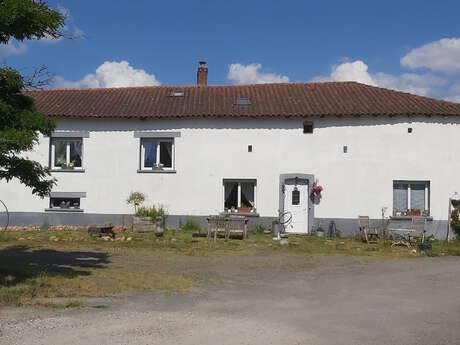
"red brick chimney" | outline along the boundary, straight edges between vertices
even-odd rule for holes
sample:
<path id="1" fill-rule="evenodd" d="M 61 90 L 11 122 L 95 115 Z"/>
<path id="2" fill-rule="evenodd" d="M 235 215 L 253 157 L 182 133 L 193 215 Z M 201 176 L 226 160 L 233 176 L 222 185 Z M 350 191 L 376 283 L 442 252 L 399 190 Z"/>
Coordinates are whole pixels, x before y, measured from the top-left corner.
<path id="1" fill-rule="evenodd" d="M 208 69 L 205 61 L 200 61 L 197 73 L 197 85 L 200 86 L 206 86 L 207 84 Z"/>

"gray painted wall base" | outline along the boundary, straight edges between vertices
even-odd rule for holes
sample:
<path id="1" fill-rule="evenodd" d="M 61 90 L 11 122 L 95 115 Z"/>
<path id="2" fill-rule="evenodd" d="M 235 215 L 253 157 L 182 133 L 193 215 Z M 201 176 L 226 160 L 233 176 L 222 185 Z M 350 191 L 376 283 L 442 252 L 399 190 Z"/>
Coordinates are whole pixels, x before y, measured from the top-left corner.
<path id="1" fill-rule="evenodd" d="M 335 222 L 337 228 L 343 236 L 347 237 L 355 235 L 359 233 L 359 226 L 358 219 L 348 218 L 315 218 L 314 223 L 314 231 L 320 226 L 326 231 L 328 230 L 331 220 Z M 447 220 L 428 220 L 426 223 L 426 236 L 434 235 L 438 239 L 446 239 L 447 231 Z M 391 220 L 388 228 L 410 228 L 411 222 L 410 220 Z M 381 227 L 382 219 L 370 219 L 370 227 Z"/>
<path id="2" fill-rule="evenodd" d="M 10 226 L 17 226 L 38 225 L 40 226 L 44 224 L 55 225 L 61 225 L 84 226 L 94 224 L 98 224 L 111 223 L 118 226 L 125 224 L 129 225 L 132 224 L 132 215 L 112 214 L 97 214 L 83 213 L 61 212 L 10 212 Z M 4 216 L 2 216 L 0 226 L 4 226 Z"/>
<path id="3" fill-rule="evenodd" d="M 16 226 L 41 225 L 47 223 L 50 225 L 62 225 L 85 226 L 92 224 L 102 224 L 110 222 L 114 225 L 119 226 L 124 225 L 129 227 L 132 223 L 132 215 L 124 214 L 101 214 L 58 212 L 12 212 L 10 215 L 10 226 Z M 320 225 L 327 231 L 331 221 L 335 222 L 337 228 L 344 237 L 353 236 L 359 232 L 358 219 L 352 218 L 314 218 L 313 223 L 314 232 Z M 198 224 L 204 230 L 207 226 L 207 216 L 168 215 L 166 221 L 167 228 L 178 228 L 181 224 L 185 224 L 187 220 L 191 220 Z M 427 236 L 433 235 L 438 239 L 445 239 L 447 231 L 447 220 L 431 220 L 426 223 Z M 270 230 L 273 221 L 277 217 L 255 217 L 248 217 L 249 220 L 248 225 L 249 230 L 254 230 L 259 224 Z M 410 220 L 391 220 L 389 227 L 398 228 L 410 228 Z M 381 225 L 381 219 L 371 219 L 371 226 L 378 227 Z M 0 217 L 0 227 L 4 226 L 5 218 L 4 213 Z"/>

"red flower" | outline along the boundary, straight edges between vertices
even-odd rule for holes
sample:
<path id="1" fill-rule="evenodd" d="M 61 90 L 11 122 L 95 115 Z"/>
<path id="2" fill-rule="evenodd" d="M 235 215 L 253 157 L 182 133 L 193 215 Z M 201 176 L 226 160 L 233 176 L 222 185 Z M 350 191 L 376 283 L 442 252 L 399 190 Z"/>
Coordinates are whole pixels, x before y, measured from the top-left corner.
<path id="1" fill-rule="evenodd" d="M 312 186 L 312 193 L 316 195 L 320 195 L 323 190 L 323 187 L 320 185 L 316 183 L 315 182 Z"/>

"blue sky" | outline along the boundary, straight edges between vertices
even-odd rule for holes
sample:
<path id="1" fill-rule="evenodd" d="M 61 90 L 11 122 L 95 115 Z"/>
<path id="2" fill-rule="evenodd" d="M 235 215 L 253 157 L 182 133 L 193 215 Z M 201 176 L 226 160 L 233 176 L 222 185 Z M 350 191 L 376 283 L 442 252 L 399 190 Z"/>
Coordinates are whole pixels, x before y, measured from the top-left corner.
<path id="1" fill-rule="evenodd" d="M 353 80 L 430 96 L 460 101 L 460 2 L 454 1 L 220 1 L 116 1 L 63 0 L 48 2 L 68 14 L 66 31 L 80 38 L 72 40 L 14 43 L 0 47 L 0 56 L 3 61 L 25 72 L 44 64 L 55 77 L 55 87 L 96 87 L 169 84 L 195 84 L 197 63 L 201 58 L 208 62 L 210 84 L 219 84 L 327 80 Z"/>

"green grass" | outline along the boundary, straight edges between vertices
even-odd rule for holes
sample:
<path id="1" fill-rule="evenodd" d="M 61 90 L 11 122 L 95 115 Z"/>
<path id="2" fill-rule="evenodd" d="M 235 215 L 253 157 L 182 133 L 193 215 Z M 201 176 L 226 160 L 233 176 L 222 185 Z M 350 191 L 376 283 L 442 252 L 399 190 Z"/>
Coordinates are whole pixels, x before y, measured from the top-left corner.
<path id="1" fill-rule="evenodd" d="M 198 283 L 201 267 L 214 264 L 219 257 L 230 261 L 233 256 L 247 257 L 258 255 L 281 255 L 285 257 L 309 257 L 321 255 L 343 255 L 376 258 L 416 257 L 425 255 L 404 247 L 391 248 L 389 241 L 371 245 L 352 239 L 326 239 L 313 236 L 290 236 L 286 245 L 273 241 L 271 236 L 262 233 L 250 234 L 247 240 L 233 239 L 229 240 L 219 239 L 193 238 L 192 234 L 195 226 L 188 225 L 189 230 L 174 230 L 166 231 L 164 237 L 157 237 L 152 233 L 118 232 L 115 241 L 92 238 L 84 230 L 40 231 L 16 231 L 0 232 L 0 306 L 36 305 L 67 308 L 74 307 L 82 307 L 86 304 L 81 298 L 96 296 L 109 296 L 128 291 L 145 290 L 155 290 L 171 293 L 185 291 Z M 460 255 L 460 242 L 435 241 L 431 241 L 433 247 L 432 256 Z M 193 260 L 196 264 L 192 270 L 189 265 Z"/>

